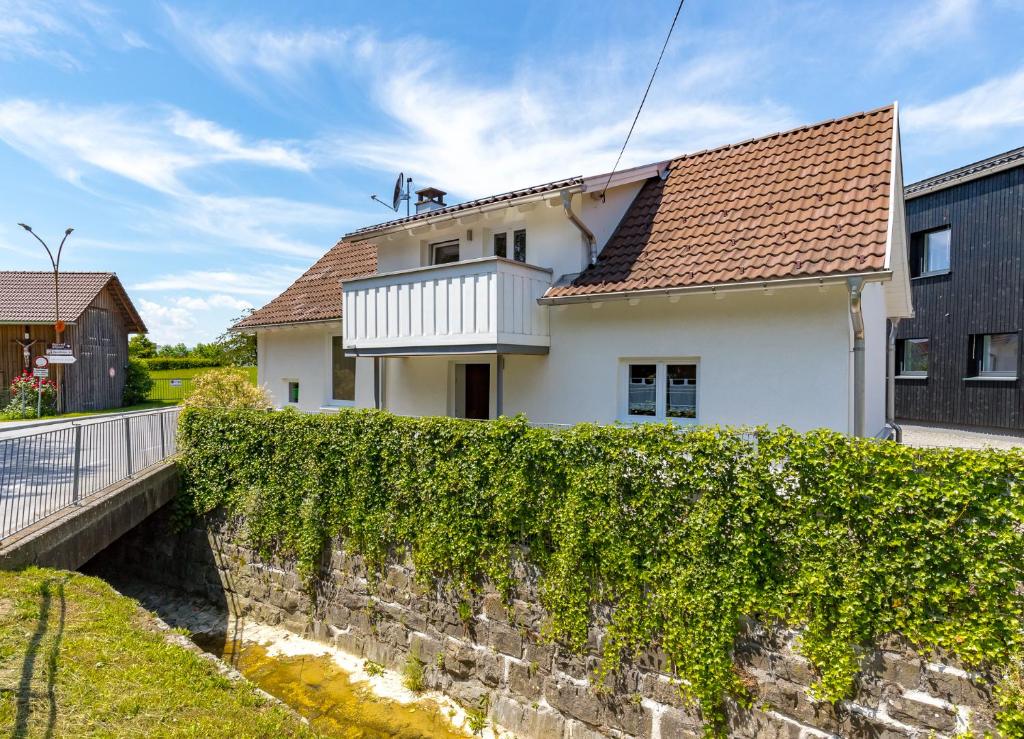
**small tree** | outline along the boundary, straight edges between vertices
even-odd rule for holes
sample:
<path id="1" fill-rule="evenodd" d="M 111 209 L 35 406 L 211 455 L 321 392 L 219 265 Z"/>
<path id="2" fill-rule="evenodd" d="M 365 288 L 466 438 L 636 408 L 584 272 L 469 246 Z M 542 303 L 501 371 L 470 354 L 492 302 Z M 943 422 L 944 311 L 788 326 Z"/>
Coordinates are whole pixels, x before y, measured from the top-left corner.
<path id="1" fill-rule="evenodd" d="M 135 334 L 130 339 L 128 343 L 129 357 L 142 359 L 149 358 L 156 356 L 157 349 L 157 345 L 144 334 Z"/>
<path id="2" fill-rule="evenodd" d="M 255 366 L 257 362 L 256 339 L 255 334 L 248 334 L 230 331 L 230 327 L 216 339 L 216 343 L 220 348 L 227 362 L 236 367 Z M 256 309 L 250 308 L 245 310 L 231 322 L 232 326 L 253 313 Z"/>
<path id="3" fill-rule="evenodd" d="M 188 408 L 266 409 L 271 406 L 269 395 L 264 387 L 253 384 L 245 372 L 236 368 L 222 368 L 205 372 L 195 377 L 192 390 L 186 397 L 182 405 Z"/>
<path id="4" fill-rule="evenodd" d="M 128 406 L 135 405 L 146 400 L 154 384 L 147 363 L 134 359 L 130 359 L 126 371 L 123 395 L 123 405 Z"/>

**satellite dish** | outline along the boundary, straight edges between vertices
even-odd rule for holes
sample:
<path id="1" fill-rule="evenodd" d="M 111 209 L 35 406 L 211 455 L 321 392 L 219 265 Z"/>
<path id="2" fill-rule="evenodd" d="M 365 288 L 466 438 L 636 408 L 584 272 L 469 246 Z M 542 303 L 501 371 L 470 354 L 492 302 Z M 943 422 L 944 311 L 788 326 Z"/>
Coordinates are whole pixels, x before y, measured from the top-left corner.
<path id="1" fill-rule="evenodd" d="M 404 173 L 400 173 L 396 181 L 394 188 L 392 206 L 393 210 L 397 212 L 402 198 L 402 189 L 404 182 Z"/>

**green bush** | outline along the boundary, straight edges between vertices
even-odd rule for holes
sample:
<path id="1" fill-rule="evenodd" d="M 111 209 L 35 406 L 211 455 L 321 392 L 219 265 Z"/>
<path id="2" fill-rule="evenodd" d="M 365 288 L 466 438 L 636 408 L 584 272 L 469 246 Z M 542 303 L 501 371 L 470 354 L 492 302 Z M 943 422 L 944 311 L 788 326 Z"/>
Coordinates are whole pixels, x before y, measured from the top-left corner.
<path id="1" fill-rule="evenodd" d="M 488 578 L 507 596 L 514 586 L 513 562 L 524 557 L 540 569 L 540 599 L 548 615 L 545 634 L 576 649 L 584 648 L 595 603 L 612 607 L 599 678 L 610 674 L 625 659 L 657 645 L 712 724 L 721 719 L 724 698 L 748 699 L 731 657 L 744 617 L 802 628 L 798 647 L 819 672 L 815 693 L 827 701 L 849 696 L 859 669 L 860 649 L 883 635 L 899 631 L 922 649 L 940 648 L 1009 676 L 999 694 L 1004 717 L 1021 716 L 1020 664 L 1024 602 L 1024 452 L 913 448 L 822 431 L 800 434 L 784 429 L 749 433 L 699 426 L 683 434 L 669 425 L 599 426 L 584 424 L 562 431 L 531 427 L 521 418 L 482 423 L 443 418 L 404 418 L 377 411 L 343 411 L 334 416 L 276 413 L 185 411 L 181 422 L 184 492 L 178 500 L 186 517 L 220 508 L 245 515 L 248 535 L 262 551 L 293 554 L 309 584 L 314 584 L 326 544 L 335 536 L 377 568 L 408 550 L 419 577 L 462 593 Z"/>
<path id="2" fill-rule="evenodd" d="M 145 401 L 153 387 L 154 382 L 150 375 L 150 370 L 144 360 L 130 359 L 126 368 L 125 381 L 123 393 L 123 405 L 128 406 L 136 405 Z"/>
<path id="3" fill-rule="evenodd" d="M 224 360 L 222 359 L 189 356 L 183 357 L 168 357 L 154 357 L 139 360 L 146 364 L 151 371 L 172 370 L 219 367 L 224 365 Z"/>
<path id="4" fill-rule="evenodd" d="M 183 400 L 183 406 L 187 408 L 226 409 L 267 409 L 272 405 L 265 387 L 254 384 L 245 370 L 238 368 L 219 368 L 202 373 L 193 378 L 191 389 Z"/>
<path id="5" fill-rule="evenodd" d="M 57 391 L 56 385 L 52 380 L 34 377 L 27 370 L 13 379 L 8 388 L 8 397 L 2 401 L 6 406 L 0 405 L 0 420 L 9 420 L 37 418 L 37 409 L 41 409 L 41 416 L 55 415 L 56 411 Z"/>

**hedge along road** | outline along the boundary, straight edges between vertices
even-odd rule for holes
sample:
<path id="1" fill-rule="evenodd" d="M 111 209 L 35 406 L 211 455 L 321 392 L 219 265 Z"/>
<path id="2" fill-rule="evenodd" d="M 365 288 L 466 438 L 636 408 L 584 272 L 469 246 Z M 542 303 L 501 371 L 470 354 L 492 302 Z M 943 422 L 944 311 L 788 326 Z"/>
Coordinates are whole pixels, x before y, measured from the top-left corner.
<path id="1" fill-rule="evenodd" d="M 79 444 L 77 498 L 81 499 L 128 477 L 130 457 L 132 472 L 142 470 L 175 451 L 176 425 L 179 408 L 163 410 L 113 414 L 47 423 L 28 424 L 6 429 L 0 426 L 0 540 L 73 503 L 76 498 L 75 480 L 76 436 Z"/>

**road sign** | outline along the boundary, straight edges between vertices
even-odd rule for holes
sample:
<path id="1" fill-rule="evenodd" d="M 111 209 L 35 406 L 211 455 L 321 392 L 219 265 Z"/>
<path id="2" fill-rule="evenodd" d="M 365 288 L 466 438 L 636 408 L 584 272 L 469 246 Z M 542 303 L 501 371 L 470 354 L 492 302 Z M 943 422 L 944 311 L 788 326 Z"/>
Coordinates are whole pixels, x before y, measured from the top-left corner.
<path id="1" fill-rule="evenodd" d="M 48 368 L 49 362 L 48 358 L 44 356 L 37 356 L 33 361 L 34 367 L 37 369 L 44 369 Z"/>
<path id="2" fill-rule="evenodd" d="M 33 369 L 33 376 L 40 378 L 48 378 L 49 372 L 48 367 L 37 367 Z"/>
<path id="3" fill-rule="evenodd" d="M 46 355 L 72 355 L 73 353 L 71 346 L 66 343 L 51 343 L 46 351 Z"/>
<path id="4" fill-rule="evenodd" d="M 76 360 L 75 356 L 65 355 L 48 355 L 47 356 L 50 364 L 73 364 Z"/>
<path id="5" fill-rule="evenodd" d="M 184 384 L 183 383 L 181 379 L 171 379 L 169 383 L 171 387 L 180 387 Z"/>

